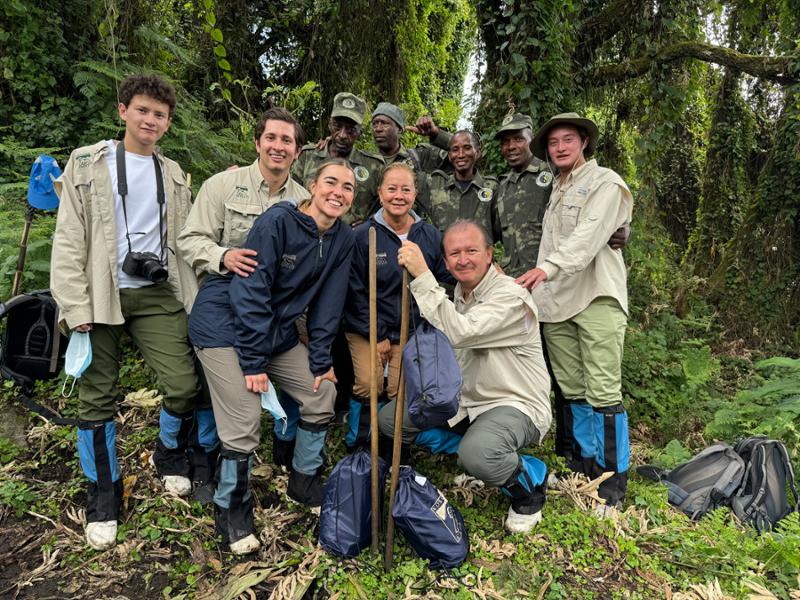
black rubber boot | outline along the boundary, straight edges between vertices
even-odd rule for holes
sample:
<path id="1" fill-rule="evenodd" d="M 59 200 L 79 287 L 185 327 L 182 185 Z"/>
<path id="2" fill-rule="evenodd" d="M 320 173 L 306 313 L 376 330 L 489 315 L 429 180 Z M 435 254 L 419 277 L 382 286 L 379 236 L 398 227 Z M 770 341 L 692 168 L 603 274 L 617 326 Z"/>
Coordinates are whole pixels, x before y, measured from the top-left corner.
<path id="1" fill-rule="evenodd" d="M 281 440 L 273 430 L 272 437 L 272 460 L 274 465 L 285 467 L 290 471 L 292 470 L 292 462 L 296 440 Z"/>
<path id="2" fill-rule="evenodd" d="M 252 497 L 249 487 L 249 474 L 252 464 L 253 454 L 246 454 L 229 450 L 223 450 L 220 454 L 219 467 L 216 473 L 220 483 L 214 497 L 215 505 L 215 530 L 226 544 L 232 544 L 254 533 L 254 526 Z M 227 508 L 222 505 L 228 504 Z"/>
<path id="3" fill-rule="evenodd" d="M 171 475 L 181 476 L 190 478 L 191 471 L 187 453 L 191 431 L 194 425 L 194 413 L 179 415 L 162 407 L 162 420 L 165 412 L 167 418 L 181 421 L 177 432 L 175 448 L 169 448 L 163 443 L 160 433 L 156 443 L 156 447 L 153 457 L 153 462 L 160 477 Z"/>
<path id="4" fill-rule="evenodd" d="M 310 475 L 304 474 L 294 470 L 290 474 L 287 489 L 287 495 L 294 500 L 304 505 L 311 507 L 321 506 L 324 495 L 324 484 L 322 483 L 321 468 L 317 473 Z"/>

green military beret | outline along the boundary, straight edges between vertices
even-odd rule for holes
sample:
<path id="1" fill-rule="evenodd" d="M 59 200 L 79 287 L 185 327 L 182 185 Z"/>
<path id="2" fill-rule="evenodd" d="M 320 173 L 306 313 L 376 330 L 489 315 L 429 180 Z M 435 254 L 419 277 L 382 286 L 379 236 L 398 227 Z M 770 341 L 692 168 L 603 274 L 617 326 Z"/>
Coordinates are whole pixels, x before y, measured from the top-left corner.
<path id="1" fill-rule="evenodd" d="M 382 115 L 387 117 L 394 121 L 401 129 L 401 130 L 405 128 L 405 116 L 404 111 L 397 106 L 387 102 L 380 102 L 372 114 L 371 119 L 374 119 L 377 115 Z"/>
<path id="2" fill-rule="evenodd" d="M 355 122 L 356 124 L 361 125 L 367 110 L 366 102 L 361 98 L 349 92 L 340 92 L 334 98 L 333 105 L 333 109 L 331 113 L 331 117 L 347 118 Z"/>
<path id="3" fill-rule="evenodd" d="M 583 117 L 573 112 L 557 114 L 547 121 L 536 133 L 530 145 L 531 150 L 535 156 L 543 160 L 547 160 L 547 136 L 550 130 L 559 125 L 571 125 L 585 130 L 588 135 L 588 142 L 584 154 L 589 157 L 596 148 L 599 137 L 599 131 L 597 126 L 592 120 Z"/>
<path id="4" fill-rule="evenodd" d="M 532 119 L 528 116 L 521 113 L 516 113 L 512 115 L 507 115 L 503 120 L 500 128 L 494 136 L 497 140 L 503 132 L 510 131 L 518 131 L 527 128 L 532 130 Z"/>

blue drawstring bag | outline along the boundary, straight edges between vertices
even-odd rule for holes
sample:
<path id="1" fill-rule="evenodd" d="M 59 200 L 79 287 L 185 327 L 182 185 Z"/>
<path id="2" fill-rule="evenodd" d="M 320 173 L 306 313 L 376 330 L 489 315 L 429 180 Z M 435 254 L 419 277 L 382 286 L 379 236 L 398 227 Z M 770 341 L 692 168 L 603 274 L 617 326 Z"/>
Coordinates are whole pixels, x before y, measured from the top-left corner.
<path id="1" fill-rule="evenodd" d="M 371 543 L 372 532 L 371 523 L 371 459 L 369 451 L 362 448 L 340 460 L 334 468 L 327 480 L 320 515 L 319 543 L 330 554 L 346 557 L 355 557 Z M 389 465 L 379 457 L 379 489 L 383 491 Z M 383 514 L 383 493 L 380 493 L 380 509 Z"/>
<path id="2" fill-rule="evenodd" d="M 403 351 L 403 370 L 405 377 L 407 407 L 411 420 L 418 428 L 425 430 L 435 427 L 444 427 L 451 418 L 457 413 L 460 399 L 460 393 L 463 380 L 454 350 L 447 337 L 440 331 L 424 320 L 407 343 Z"/>
<path id="3" fill-rule="evenodd" d="M 462 515 L 427 478 L 407 466 L 401 466 L 392 513 L 396 527 L 421 558 L 429 560 L 431 568 L 440 569 L 452 569 L 463 563 L 469 551 L 469 542 Z"/>

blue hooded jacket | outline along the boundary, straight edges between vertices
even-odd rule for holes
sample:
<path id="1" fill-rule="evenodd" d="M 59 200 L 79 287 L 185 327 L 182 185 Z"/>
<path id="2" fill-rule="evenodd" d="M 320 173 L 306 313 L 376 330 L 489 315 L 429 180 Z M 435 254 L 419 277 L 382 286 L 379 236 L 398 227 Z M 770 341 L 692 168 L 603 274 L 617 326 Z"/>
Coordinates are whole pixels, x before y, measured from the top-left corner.
<path id="1" fill-rule="evenodd" d="M 395 232 L 386 224 L 382 207 L 377 213 L 355 229 L 355 242 L 347 301 L 345 308 L 345 330 L 369 338 L 369 281 L 368 277 L 369 229 L 372 225 L 376 228 L 377 264 L 377 317 L 378 341 L 389 339 L 393 345 L 399 342 L 401 311 L 402 270 L 397 261 L 397 253 L 403 243 Z M 442 236 L 437 228 L 424 221 L 412 211 L 415 221 L 409 230 L 407 239 L 417 244 L 421 250 L 428 266 L 438 281 L 447 284 L 456 284 L 444 265 L 442 251 Z M 416 323 L 420 324 L 421 318 L 414 302 L 410 305 Z"/>
<path id="2" fill-rule="evenodd" d="M 308 307 L 307 328 L 309 339 L 309 367 L 314 376 L 322 375 L 331 368 L 330 346 L 338 330 L 347 289 L 353 245 L 353 234 L 350 228 L 339 220 L 321 236 L 314 220 L 300 211 L 293 202 L 285 201 L 276 204 L 256 219 L 243 247 L 256 250 L 258 263 L 256 270 L 247 277 L 208 277 L 198 295 L 190 317 L 190 337 L 193 344 L 200 347 L 236 347 L 243 375 L 264 374 L 272 356 L 287 351 L 299 342 L 295 321 Z"/>

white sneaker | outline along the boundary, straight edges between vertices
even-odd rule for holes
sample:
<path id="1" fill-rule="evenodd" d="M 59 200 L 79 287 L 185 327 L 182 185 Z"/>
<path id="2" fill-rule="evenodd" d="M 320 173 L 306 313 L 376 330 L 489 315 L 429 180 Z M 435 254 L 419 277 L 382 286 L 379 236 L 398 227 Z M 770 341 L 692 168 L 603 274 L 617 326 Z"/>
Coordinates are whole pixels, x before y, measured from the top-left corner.
<path id="1" fill-rule="evenodd" d="M 192 484 L 188 477 L 176 475 L 167 475 L 160 477 L 163 483 L 166 491 L 182 497 L 190 494 L 192 490 Z"/>
<path id="2" fill-rule="evenodd" d="M 111 548 L 116 545 L 117 525 L 117 521 L 113 520 L 112 521 L 96 522 L 87 523 L 85 531 L 87 544 L 94 550 L 101 551 Z"/>
<path id="3" fill-rule="evenodd" d="M 260 547 L 260 543 L 254 534 L 249 534 L 249 535 L 229 545 L 230 552 L 236 555 L 243 555 L 251 553 L 255 551 Z"/>
<path id="4" fill-rule="evenodd" d="M 189 495 L 192 491 L 192 482 L 188 477 L 177 475 L 167 475 L 163 476 L 159 475 L 166 491 L 181 497 Z M 158 474 L 158 470 L 155 465 L 153 453 L 151 454 L 148 461 Z"/>
<path id="5" fill-rule="evenodd" d="M 594 507 L 593 511 L 595 515 L 598 519 L 613 519 L 615 515 L 619 514 L 619 507 L 603 504 L 599 504 Z"/>
<path id="6" fill-rule="evenodd" d="M 515 512 L 513 507 L 509 506 L 508 514 L 505 523 L 506 529 L 512 533 L 527 533 L 537 524 L 542 520 L 542 515 L 541 511 L 528 515 Z"/>

